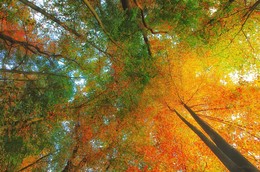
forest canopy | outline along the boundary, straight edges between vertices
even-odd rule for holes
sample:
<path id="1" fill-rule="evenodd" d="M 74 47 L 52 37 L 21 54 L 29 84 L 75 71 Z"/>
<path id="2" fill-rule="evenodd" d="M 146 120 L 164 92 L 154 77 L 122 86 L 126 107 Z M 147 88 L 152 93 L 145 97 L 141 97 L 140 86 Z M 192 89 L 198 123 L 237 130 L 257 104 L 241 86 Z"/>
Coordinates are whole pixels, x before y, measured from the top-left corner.
<path id="1" fill-rule="evenodd" d="M 0 0 L 0 171 L 6 172 L 21 171 L 59 171 L 66 172 L 89 171 L 147 171 L 160 172 L 225 171 L 258 172 L 260 167 L 260 10 L 260 0 Z"/>

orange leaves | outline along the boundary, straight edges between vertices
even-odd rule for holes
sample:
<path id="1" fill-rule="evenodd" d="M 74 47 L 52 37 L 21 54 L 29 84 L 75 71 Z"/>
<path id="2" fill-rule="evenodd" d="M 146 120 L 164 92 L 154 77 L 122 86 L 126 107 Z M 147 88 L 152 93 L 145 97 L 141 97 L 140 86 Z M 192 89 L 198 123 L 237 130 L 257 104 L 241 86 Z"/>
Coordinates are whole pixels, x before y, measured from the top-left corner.
<path id="1" fill-rule="evenodd" d="M 144 155 L 145 157 L 150 159 L 153 160 L 154 160 L 155 156 L 156 158 L 157 152 L 158 150 L 153 146 L 145 146 L 141 148 L 144 150 Z"/>
<path id="2" fill-rule="evenodd" d="M 164 48 L 165 50 L 165 41 L 162 45 L 162 42 L 158 39 L 151 39 L 150 42 L 150 44 L 154 53 L 158 53 L 158 52 L 163 50 Z"/>
<path id="3" fill-rule="evenodd" d="M 24 158 L 20 166 L 22 168 L 27 166 L 35 162 L 38 158 L 38 156 L 29 156 L 25 158 Z M 27 170 L 30 170 L 30 168 L 27 168 Z"/>
<path id="4" fill-rule="evenodd" d="M 139 123 L 145 130 L 147 139 L 143 139 L 143 144 L 139 144 L 138 151 L 144 155 L 144 161 L 151 162 L 151 169 L 157 169 L 165 171 L 162 166 L 166 166 L 176 170 L 184 169 L 188 171 L 201 170 L 214 170 L 223 171 L 223 165 L 217 159 L 193 133 L 173 114 L 167 110 L 166 101 L 171 107 L 178 108 L 182 108 L 179 106 L 181 100 L 191 105 L 198 111 L 204 115 L 212 117 L 208 122 L 212 124 L 215 129 L 220 129 L 228 133 L 227 138 L 230 143 L 236 143 L 249 150 L 249 143 L 244 143 L 239 140 L 234 139 L 234 134 L 229 134 L 235 132 L 240 133 L 244 137 L 242 140 L 246 139 L 255 144 L 252 140 L 249 135 L 244 136 L 241 131 L 235 130 L 222 121 L 228 119 L 237 112 L 241 112 L 244 115 L 238 120 L 233 120 L 234 126 L 236 122 L 245 124 L 245 126 L 258 124 L 257 109 L 259 110 L 259 98 L 257 98 L 259 88 L 252 84 L 245 85 L 225 84 L 220 79 L 225 78 L 226 82 L 230 82 L 227 78 L 228 72 L 220 64 L 218 58 L 214 57 L 212 51 L 208 50 L 197 50 L 201 52 L 194 51 L 188 48 L 184 45 L 177 45 L 179 49 L 166 45 L 161 45 L 159 40 L 151 40 L 151 46 L 157 51 L 162 46 L 166 47 L 167 55 L 158 59 L 158 68 L 160 72 L 159 77 L 153 78 L 145 90 L 142 97 L 142 102 L 148 106 L 142 106 L 142 119 Z M 187 112 L 183 110 L 184 117 L 189 119 Z M 217 117 L 222 120 L 214 121 Z M 250 148 L 256 152 L 256 148 Z"/>
<path id="5" fill-rule="evenodd" d="M 184 143 L 179 136 L 178 127 L 182 127 L 176 124 L 181 121 L 175 120 L 178 119 L 167 111 L 167 109 L 162 106 L 157 101 L 157 104 L 151 104 L 147 108 L 143 108 L 141 113 L 142 115 L 138 117 L 138 126 L 141 125 L 143 132 L 141 142 L 138 142 L 138 146 L 136 147 L 136 151 L 140 154 L 144 156 L 143 160 L 148 164 L 149 170 L 147 171 L 167 171 L 168 169 L 175 170 L 185 169 L 186 157 L 183 153 L 182 146 Z M 141 134 L 140 132 L 135 134 Z"/>
<path id="6" fill-rule="evenodd" d="M 80 163 L 82 156 L 89 156 L 85 165 L 103 164 L 107 161 L 122 161 L 130 167 L 126 171 L 203 171 L 205 166 L 218 167 L 212 155 L 198 139 L 173 113 L 168 110 L 166 103 L 182 112 L 184 117 L 190 119 L 186 111 L 180 108 L 181 101 L 193 105 L 194 109 L 201 112 L 215 128 L 220 128 L 231 134 L 227 136 L 232 143 L 236 141 L 237 145 L 250 150 L 250 144 L 258 142 L 236 129 L 234 123 L 239 123 L 241 127 L 250 125 L 257 130 L 259 125 L 259 86 L 230 84 L 232 79 L 228 78 L 230 71 L 224 71 L 233 64 L 244 65 L 243 60 L 237 61 L 230 57 L 228 64 L 225 58 L 217 57 L 214 52 L 206 47 L 198 47 L 197 41 L 208 36 L 202 35 L 191 41 L 194 45 L 191 49 L 183 38 L 188 36 L 181 32 L 187 31 L 196 37 L 200 23 L 207 20 L 197 16 L 196 10 L 200 3 L 182 2 L 176 4 L 172 3 L 165 3 L 154 0 L 138 0 L 139 7 L 144 9 L 148 15 L 144 18 L 153 29 L 171 31 L 167 34 L 150 35 L 149 28 L 122 28 L 126 26 L 132 27 L 140 19 L 139 12 L 131 16 L 132 24 L 128 25 L 126 16 L 117 16 L 120 18 L 114 20 L 110 8 L 106 8 L 107 5 L 118 8 L 115 14 L 129 15 L 122 11 L 120 1 L 107 1 L 98 5 L 97 1 L 91 0 L 92 5 L 104 10 L 104 14 L 108 14 L 104 19 L 105 28 L 109 29 L 110 19 L 121 27 L 111 35 L 122 45 L 118 46 L 107 42 L 106 35 L 102 34 L 93 24 L 79 18 L 73 22 L 63 14 L 69 14 L 80 4 L 74 4 L 70 10 L 71 1 L 65 2 L 66 8 L 60 8 L 58 3 L 50 4 L 54 9 L 50 9 L 44 4 L 44 10 L 55 12 L 70 26 L 75 25 L 75 29 L 84 36 L 80 40 L 66 33 L 64 29 L 58 28 L 56 24 L 49 23 L 50 28 L 38 28 L 41 32 L 44 39 L 38 39 L 31 11 L 26 5 L 18 4 L 16 9 L 24 8 L 23 12 L 14 12 L 16 21 L 7 18 L 4 12 L 0 13 L 1 32 L 18 41 L 25 41 L 38 47 L 31 48 L 39 55 L 37 48 L 51 53 L 59 52 L 70 61 L 65 60 L 59 67 L 63 72 L 76 71 L 79 75 L 81 70 L 88 78 L 87 86 L 82 89 L 78 89 L 80 96 L 70 100 L 78 108 L 62 107 L 62 103 L 58 102 L 60 106 L 52 106 L 53 111 L 49 112 L 46 118 L 52 122 L 56 120 L 59 122 L 69 120 L 80 123 L 78 138 L 80 143 L 76 143 L 80 150 L 77 156 Z M 217 23 L 220 27 L 215 29 L 207 28 L 210 35 L 216 35 L 229 24 L 230 19 L 219 19 Z M 147 54 L 140 31 L 147 34 L 152 54 L 153 62 L 144 58 Z M 19 91 L 8 90 L 9 92 L 3 95 L 2 99 L 22 100 Z M 12 75 L 11 79 L 15 78 L 32 80 L 41 79 L 33 75 Z M 244 41 L 240 47 L 233 47 L 229 55 L 239 55 L 242 51 L 236 52 L 240 48 L 244 49 Z M 53 33 L 52 28 L 60 33 L 54 42 L 46 33 Z M 187 13 L 178 14 L 181 10 L 192 9 L 189 14 L 194 14 L 194 24 L 191 18 L 187 17 Z M 250 34 L 246 37 L 256 45 L 256 34 Z M 80 10 L 75 12 L 74 17 L 89 16 Z M 21 57 L 26 53 L 26 59 L 21 63 L 33 62 L 26 52 L 21 52 Z M 157 9 L 170 9 L 168 13 L 155 14 L 153 10 L 160 13 Z M 10 101 L 3 110 L 16 106 L 15 101 Z M 206 2 L 202 6 L 206 14 L 211 5 Z M 104 55 L 89 45 L 93 43 L 97 49 L 106 49 Z M 159 72 L 154 75 L 150 75 L 150 71 L 154 70 L 153 61 Z M 15 88 L 25 87 L 25 82 L 16 82 Z M 32 64 L 27 67 L 20 66 L 20 69 L 34 69 L 37 65 Z M 115 37 L 129 32 L 129 38 Z M 231 119 L 231 127 L 227 127 L 226 119 Z M 222 42 L 216 49 L 222 50 L 224 44 Z M 144 92 L 135 90 L 141 88 L 146 87 Z M 134 99 L 142 93 L 140 101 Z M 128 104 L 137 104 L 132 108 Z M 45 67 L 38 70 L 45 72 Z M 22 49 L 27 48 L 18 43 Z M 137 165 L 145 163 L 142 168 Z M 244 138 L 237 141 L 233 138 Z M 45 17 L 42 21 L 50 20 Z M 242 139 L 248 140 L 243 144 Z M 54 67 L 49 71 L 56 71 Z M 216 117 L 220 119 L 212 122 Z M 61 23 L 60 26 L 66 29 Z M 258 53 L 257 48 L 254 54 Z"/>
<path id="7" fill-rule="evenodd" d="M 140 172 L 143 171 L 138 168 L 139 167 L 134 166 L 129 166 L 127 170 L 125 171 L 128 172 Z"/>
<path id="8" fill-rule="evenodd" d="M 82 137 L 82 141 L 83 143 L 87 143 L 93 136 L 92 128 L 88 126 L 84 125 L 82 126 L 81 127 Z"/>

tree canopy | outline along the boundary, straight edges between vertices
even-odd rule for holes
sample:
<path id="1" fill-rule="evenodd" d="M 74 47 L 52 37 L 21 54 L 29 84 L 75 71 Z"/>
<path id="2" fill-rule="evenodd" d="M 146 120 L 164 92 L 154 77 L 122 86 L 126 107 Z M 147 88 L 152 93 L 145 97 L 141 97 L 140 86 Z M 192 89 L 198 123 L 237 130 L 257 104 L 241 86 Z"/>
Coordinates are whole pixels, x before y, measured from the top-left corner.
<path id="1" fill-rule="evenodd" d="M 225 171 L 258 172 L 260 167 L 260 37 L 260 0 L 121 0 L 0 0 L 0 170 L 5 172 L 18 171 L 155 171 Z"/>

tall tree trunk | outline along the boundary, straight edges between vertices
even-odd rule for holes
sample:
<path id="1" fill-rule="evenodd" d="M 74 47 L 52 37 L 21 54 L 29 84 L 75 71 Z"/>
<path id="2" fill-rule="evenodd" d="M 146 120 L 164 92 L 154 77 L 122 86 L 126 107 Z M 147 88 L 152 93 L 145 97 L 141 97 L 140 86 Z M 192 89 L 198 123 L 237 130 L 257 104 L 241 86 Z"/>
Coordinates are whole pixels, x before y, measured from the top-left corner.
<path id="1" fill-rule="evenodd" d="M 236 164 L 224 153 L 223 153 L 221 149 L 220 149 L 211 141 L 200 131 L 194 126 L 185 119 L 175 110 L 169 109 L 174 112 L 175 112 L 180 119 L 196 134 L 201 138 L 201 139 L 210 149 L 218 158 L 226 167 L 226 168 L 232 172 L 247 172 L 243 170 Z"/>
<path id="2" fill-rule="evenodd" d="M 209 136 L 212 140 L 228 157 L 239 166 L 247 171 L 254 172 L 258 172 L 259 170 L 250 162 L 239 152 L 234 148 L 227 142 L 215 131 L 204 121 L 190 108 L 185 104 L 184 103 L 184 107 L 188 110 L 191 115 L 202 128 Z"/>
<path id="3" fill-rule="evenodd" d="M 148 54 L 151 58 L 152 54 L 150 43 L 147 35 L 146 29 L 146 25 L 144 21 L 143 23 L 144 20 L 142 11 L 137 5 L 136 1 L 134 2 L 133 2 L 130 0 L 121 0 L 121 3 L 123 8 L 127 13 L 127 14 L 131 14 L 127 12 L 129 12 L 133 7 L 135 7 L 139 8 L 141 12 L 140 13 L 141 20 L 142 21 L 138 22 L 138 27 L 139 27 L 141 32 L 142 32 L 143 39 L 145 44 L 146 44 L 147 48 Z"/>

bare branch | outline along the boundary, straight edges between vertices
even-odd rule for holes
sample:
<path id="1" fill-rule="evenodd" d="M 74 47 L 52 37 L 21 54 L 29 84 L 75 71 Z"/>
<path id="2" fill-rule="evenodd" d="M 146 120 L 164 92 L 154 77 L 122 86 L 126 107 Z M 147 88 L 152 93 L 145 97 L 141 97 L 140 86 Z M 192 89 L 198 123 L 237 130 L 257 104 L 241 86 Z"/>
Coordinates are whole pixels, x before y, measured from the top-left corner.
<path id="1" fill-rule="evenodd" d="M 169 32 L 165 31 L 155 31 L 150 27 L 148 26 L 145 20 L 144 12 L 143 9 L 137 1 L 138 0 L 134 0 L 134 1 L 136 5 L 139 9 L 141 13 L 141 15 L 143 26 L 153 34 L 166 34 Z"/>
<path id="2" fill-rule="evenodd" d="M 28 168 L 33 166 L 39 162 L 43 159 L 53 154 L 51 153 L 49 153 L 45 155 L 38 159 L 34 162 L 26 166 L 19 170 L 17 171 L 20 172 L 26 170 Z"/>
<path id="3" fill-rule="evenodd" d="M 46 75 L 55 76 L 67 78 L 80 79 L 85 79 L 85 77 L 73 77 L 65 75 L 58 74 L 54 73 L 45 72 L 43 71 L 39 72 L 33 71 L 24 71 L 16 70 L 12 69 L 14 70 L 4 69 L 0 69 L 0 72 L 15 73 L 27 75 Z"/>
<path id="4" fill-rule="evenodd" d="M 38 46 L 30 44 L 30 43 L 24 41 L 20 41 L 16 40 L 9 36 L 4 34 L 1 31 L 0 33 L 0 39 L 5 40 L 3 41 L 7 41 L 11 43 L 11 45 L 17 44 L 23 47 L 28 50 L 34 54 L 40 54 L 50 57 L 50 56 L 55 57 L 62 57 L 62 55 L 58 54 L 51 54 L 50 52 L 42 51 Z"/>
<path id="5" fill-rule="evenodd" d="M 209 120 L 215 121 L 221 123 L 226 124 L 230 126 L 234 126 L 243 131 L 247 133 L 253 137 L 258 138 L 256 139 L 260 139 L 260 137 L 257 136 L 257 135 L 250 133 L 252 132 L 246 131 L 249 130 L 253 130 L 253 127 L 249 126 L 245 126 L 232 122 L 234 121 L 229 121 L 225 120 L 215 117 L 204 115 L 200 114 L 196 114 L 201 117 L 206 118 Z"/>

